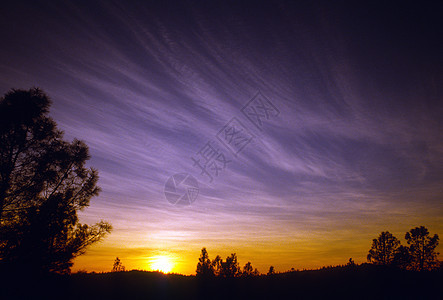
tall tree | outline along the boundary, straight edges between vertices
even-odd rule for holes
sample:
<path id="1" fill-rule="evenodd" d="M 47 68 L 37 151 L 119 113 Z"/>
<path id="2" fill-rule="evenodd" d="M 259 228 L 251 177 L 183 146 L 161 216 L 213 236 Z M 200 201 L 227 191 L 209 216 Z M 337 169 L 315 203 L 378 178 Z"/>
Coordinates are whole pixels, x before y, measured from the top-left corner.
<path id="1" fill-rule="evenodd" d="M 205 277 L 209 277 L 214 275 L 214 270 L 210 260 L 209 257 L 208 253 L 205 247 L 201 249 L 201 253 L 198 264 L 197 263 L 197 268 L 196 272 L 197 276 Z"/>
<path id="2" fill-rule="evenodd" d="M 382 265 L 390 265 L 393 263 L 395 255 L 399 246 L 400 246 L 400 241 L 394 236 L 390 232 L 386 231 L 381 233 L 377 239 L 373 239 L 372 246 L 367 256 L 367 260 L 375 264 Z"/>
<path id="3" fill-rule="evenodd" d="M 98 194 L 100 190 L 96 185 L 99 176 L 96 170 L 86 168 L 85 163 L 89 159 L 88 148 L 82 141 L 75 140 L 71 143 L 63 140 L 63 132 L 57 129 L 56 124 L 48 115 L 51 101 L 43 91 L 37 88 L 26 90 L 12 90 L 0 99 L 0 266 L 16 266 L 19 265 L 31 269 L 66 273 L 70 271 L 73 258 L 84 253 L 86 247 L 98 241 L 112 229 L 108 223 L 102 221 L 92 226 L 78 223 L 77 211 L 89 205 L 90 199 Z"/>
<path id="4" fill-rule="evenodd" d="M 436 233 L 432 238 L 427 228 L 422 226 L 412 229 L 406 233 L 405 238 L 409 246 L 409 252 L 411 259 L 410 265 L 412 269 L 420 271 L 425 270 L 430 270 L 438 267 L 439 263 L 437 257 L 439 253 L 435 251 L 435 250 L 439 243 L 439 238 Z"/>

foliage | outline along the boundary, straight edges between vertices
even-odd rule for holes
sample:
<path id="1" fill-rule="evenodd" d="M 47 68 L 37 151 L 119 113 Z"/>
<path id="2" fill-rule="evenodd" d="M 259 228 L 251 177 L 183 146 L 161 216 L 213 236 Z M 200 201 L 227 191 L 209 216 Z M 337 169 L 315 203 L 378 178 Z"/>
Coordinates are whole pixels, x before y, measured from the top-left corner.
<path id="1" fill-rule="evenodd" d="M 405 238 L 409 246 L 404 246 L 400 244 L 400 241 L 387 231 L 380 234 L 378 238 L 373 240 L 372 248 L 369 250 L 368 261 L 378 265 L 387 265 L 407 269 L 419 271 L 436 269 L 440 266 L 437 257 L 439 253 L 435 251 L 439 243 L 439 238 L 437 234 L 431 237 L 427 228 L 422 226 L 412 229 L 406 233 Z"/>
<path id="2" fill-rule="evenodd" d="M 214 276 L 225 277 L 237 277 L 242 275 L 241 269 L 238 260 L 236 253 L 229 255 L 224 262 L 218 254 L 212 262 L 209 258 L 206 248 L 202 248 L 201 253 L 199 260 L 197 264 L 197 268 L 196 272 L 198 277 L 210 277 Z M 259 272 L 253 272 L 251 263 L 249 263 L 248 270 L 250 269 L 250 275 L 256 274 Z"/>
<path id="3" fill-rule="evenodd" d="M 427 228 L 422 226 L 412 229 L 406 233 L 405 238 L 409 246 L 410 261 L 410 265 L 411 269 L 420 271 L 425 270 L 429 270 L 436 269 L 439 265 L 437 258 L 438 254 L 435 250 L 439 243 L 439 238 L 437 234 L 431 237 Z"/>
<path id="4" fill-rule="evenodd" d="M 251 262 L 247 262 L 243 268 L 242 275 L 243 276 L 247 276 L 245 277 L 252 276 L 253 276 L 253 272 L 254 270 L 252 266 Z"/>
<path id="5" fill-rule="evenodd" d="M 88 148 L 82 141 L 76 140 L 70 143 L 63 140 L 63 132 L 57 129 L 56 124 L 48 115 L 51 102 L 46 94 L 38 88 L 27 90 L 12 90 L 0 99 L 0 263 L 15 268 L 25 267 L 29 269 L 67 273 L 72 265 L 73 258 L 84 253 L 86 247 L 98 241 L 112 229 L 107 222 L 100 222 L 92 226 L 80 224 L 76 212 L 86 207 L 92 197 L 98 195 L 100 190 L 96 185 L 99 176 L 96 170 L 85 168 L 85 162 L 89 159 Z"/>
<path id="6" fill-rule="evenodd" d="M 355 261 L 351 258 L 349 258 L 349 260 L 347 264 L 348 267 L 355 267 L 356 266 Z"/>
<path id="7" fill-rule="evenodd" d="M 113 265 L 112 272 L 123 272 L 125 271 L 125 267 L 122 263 L 120 259 L 117 256 L 116 258 Z"/>
<path id="8" fill-rule="evenodd" d="M 219 276 L 221 275 L 222 271 L 222 260 L 220 256 L 218 254 L 214 259 L 211 264 L 214 271 L 214 275 Z"/>
<path id="9" fill-rule="evenodd" d="M 236 277 L 240 275 L 240 267 L 238 261 L 238 259 L 236 253 L 232 253 L 231 255 L 227 257 L 225 262 L 221 261 L 221 265 L 222 267 L 220 276 L 225 277 Z"/>
<path id="10" fill-rule="evenodd" d="M 201 253 L 198 264 L 197 263 L 197 268 L 196 272 L 197 276 L 206 277 L 213 276 L 214 274 L 214 269 L 209 258 L 209 256 L 207 251 L 205 247 L 201 249 Z"/>
<path id="11" fill-rule="evenodd" d="M 275 274 L 275 270 L 274 266 L 270 266 L 269 270 L 268 271 L 267 275 L 274 275 Z"/>
<path id="12" fill-rule="evenodd" d="M 372 262 L 379 265 L 391 265 L 394 260 L 395 254 L 400 244 L 400 241 L 388 231 L 386 231 L 381 233 L 377 239 L 373 239 L 372 246 L 367 257 L 368 261 Z"/>
<path id="13" fill-rule="evenodd" d="M 394 259 L 392 264 L 393 266 L 401 268 L 406 269 L 410 268 L 411 260 L 411 256 L 408 247 L 401 245 L 400 245 L 397 250 L 394 256 Z"/>

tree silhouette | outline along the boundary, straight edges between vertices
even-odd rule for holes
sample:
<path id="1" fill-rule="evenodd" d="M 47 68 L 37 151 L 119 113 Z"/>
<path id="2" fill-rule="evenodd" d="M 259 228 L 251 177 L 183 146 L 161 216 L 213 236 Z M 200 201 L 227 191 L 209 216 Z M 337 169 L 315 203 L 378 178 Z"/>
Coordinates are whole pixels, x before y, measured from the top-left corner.
<path id="1" fill-rule="evenodd" d="M 269 270 L 267 274 L 267 275 L 271 275 L 275 274 L 275 270 L 274 266 L 270 266 Z"/>
<path id="2" fill-rule="evenodd" d="M 120 259 L 117 256 L 116 258 L 113 265 L 112 272 L 123 272 L 125 271 L 125 267 L 122 263 Z"/>
<path id="3" fill-rule="evenodd" d="M 355 261 L 351 258 L 349 258 L 349 260 L 346 266 L 353 268 L 356 267 Z"/>
<path id="4" fill-rule="evenodd" d="M 405 238 L 409 246 L 409 252 L 411 260 L 410 265 L 411 269 L 420 271 L 425 270 L 429 270 L 434 269 L 438 267 L 439 263 L 437 259 L 438 254 L 435 250 L 439 243 L 439 238 L 437 234 L 431 237 L 427 228 L 422 226 L 412 229 L 406 233 Z"/>
<path id="5" fill-rule="evenodd" d="M 88 148 L 83 142 L 76 140 L 70 143 L 63 140 L 63 132 L 56 128 L 56 124 L 48 115 L 51 102 L 46 94 L 36 87 L 29 90 L 12 90 L 0 99 L 0 261 L 1 265 L 17 269 L 21 266 L 30 269 L 66 273 L 70 271 L 73 258 L 84 253 L 86 247 L 98 241 L 112 229 L 106 221 L 91 226 L 80 224 L 77 217 L 77 211 L 89 205 L 90 198 L 99 194 L 100 189 L 96 186 L 98 178 L 97 170 L 85 168 L 85 162 L 89 159 Z"/>
<path id="6" fill-rule="evenodd" d="M 247 262 L 243 268 L 243 273 L 240 267 L 236 253 L 233 253 L 225 259 L 227 261 L 223 261 L 219 255 L 216 256 L 214 260 L 210 261 L 208 253 L 205 247 L 202 248 L 198 263 L 196 272 L 198 277 L 210 277 L 214 276 L 225 277 L 252 276 L 259 276 L 260 274 L 258 270 L 253 268 L 251 262 Z"/>
<path id="7" fill-rule="evenodd" d="M 393 265 L 400 268 L 405 269 L 406 269 L 410 268 L 411 260 L 411 256 L 408 247 L 402 245 L 400 246 L 399 246 L 394 256 Z"/>
<path id="8" fill-rule="evenodd" d="M 380 265 L 391 265 L 394 260 L 395 254 L 397 251 L 400 244 L 400 241 L 388 231 L 381 233 L 377 239 L 373 239 L 372 246 L 367 256 L 367 260 L 375 264 Z"/>
<path id="9" fill-rule="evenodd" d="M 238 261 L 238 259 L 236 253 L 232 253 L 231 255 L 227 257 L 225 262 L 221 261 L 221 266 L 222 266 L 221 270 L 220 275 L 224 277 L 236 277 L 240 275 L 240 267 Z"/>
<path id="10" fill-rule="evenodd" d="M 201 253 L 198 264 L 197 263 L 197 268 L 196 272 L 197 276 L 205 277 L 209 277 L 214 275 L 214 270 L 212 266 L 211 262 L 209 258 L 208 253 L 205 247 L 201 249 Z"/>
<path id="11" fill-rule="evenodd" d="M 247 262 L 243 268 L 242 275 L 243 276 L 250 277 L 248 276 L 253 276 L 253 270 L 254 272 L 251 262 Z"/>
<path id="12" fill-rule="evenodd" d="M 220 256 L 218 254 L 212 262 L 211 265 L 213 269 L 215 277 L 216 276 L 221 276 L 222 270 L 222 260 Z"/>

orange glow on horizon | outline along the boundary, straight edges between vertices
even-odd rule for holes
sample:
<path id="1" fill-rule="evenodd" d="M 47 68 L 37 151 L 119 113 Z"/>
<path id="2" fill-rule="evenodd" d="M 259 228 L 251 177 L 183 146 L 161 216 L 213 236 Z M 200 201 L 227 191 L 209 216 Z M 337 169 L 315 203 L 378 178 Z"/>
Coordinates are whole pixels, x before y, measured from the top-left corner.
<path id="1" fill-rule="evenodd" d="M 174 268 L 175 266 L 174 259 L 171 257 L 167 255 L 157 255 L 159 256 L 154 256 L 149 259 L 149 264 L 151 272 L 152 271 L 159 271 L 166 274 L 171 272 Z"/>

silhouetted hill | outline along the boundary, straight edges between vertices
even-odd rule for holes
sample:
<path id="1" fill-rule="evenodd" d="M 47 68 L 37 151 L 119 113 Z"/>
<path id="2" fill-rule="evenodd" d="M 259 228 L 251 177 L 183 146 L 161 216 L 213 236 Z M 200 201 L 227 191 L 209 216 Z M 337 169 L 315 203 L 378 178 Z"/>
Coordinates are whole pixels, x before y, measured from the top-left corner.
<path id="1" fill-rule="evenodd" d="M 27 299 L 31 298 L 58 299 L 283 299 L 411 299 L 438 299 L 441 293 L 439 285 L 443 281 L 442 270 L 422 273 L 363 264 L 358 266 L 350 267 L 334 267 L 317 270 L 297 271 L 282 273 L 269 276 L 229 278 L 211 278 L 207 279 L 173 274 L 166 275 L 155 272 L 133 271 L 114 273 L 80 273 L 67 276 L 52 276 L 35 279 L 20 277 L 2 280 L 2 290 L 0 299 Z"/>

